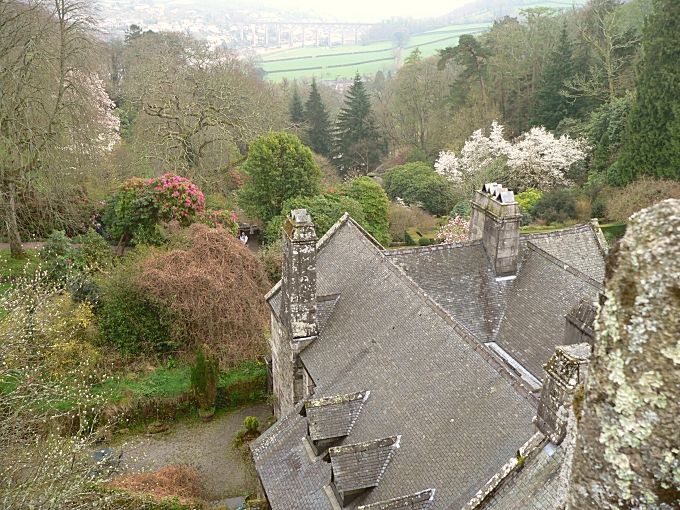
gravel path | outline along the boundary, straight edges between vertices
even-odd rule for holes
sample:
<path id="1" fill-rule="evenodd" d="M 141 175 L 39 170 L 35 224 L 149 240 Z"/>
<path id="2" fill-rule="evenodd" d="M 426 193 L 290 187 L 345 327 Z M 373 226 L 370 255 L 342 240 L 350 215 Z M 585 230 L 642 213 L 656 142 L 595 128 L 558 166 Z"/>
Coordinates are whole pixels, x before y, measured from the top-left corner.
<path id="1" fill-rule="evenodd" d="M 198 422 L 173 424 L 168 432 L 154 435 L 130 436 L 123 439 L 123 453 L 122 462 L 123 472 L 155 471 L 168 464 L 184 464 L 193 465 L 201 474 L 206 488 L 205 499 L 211 501 L 223 500 L 228 497 L 243 495 L 254 490 L 254 481 L 238 452 L 232 449 L 231 442 L 237 431 L 241 429 L 245 416 L 257 416 L 262 426 L 271 414 L 271 408 L 265 404 L 243 408 L 218 416 L 208 423 Z"/>

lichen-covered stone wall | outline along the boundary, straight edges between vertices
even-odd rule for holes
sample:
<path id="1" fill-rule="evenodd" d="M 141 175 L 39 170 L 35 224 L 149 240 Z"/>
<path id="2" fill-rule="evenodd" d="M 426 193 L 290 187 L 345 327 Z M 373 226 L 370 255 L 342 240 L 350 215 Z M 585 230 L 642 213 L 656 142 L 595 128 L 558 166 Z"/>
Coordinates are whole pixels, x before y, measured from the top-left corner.
<path id="1" fill-rule="evenodd" d="M 604 301 L 596 323 L 597 335 L 578 434 L 568 497 L 570 509 L 617 509 L 621 508 L 664 509 L 680 508 L 680 200 L 666 200 L 633 216 L 623 240 L 610 256 Z"/>

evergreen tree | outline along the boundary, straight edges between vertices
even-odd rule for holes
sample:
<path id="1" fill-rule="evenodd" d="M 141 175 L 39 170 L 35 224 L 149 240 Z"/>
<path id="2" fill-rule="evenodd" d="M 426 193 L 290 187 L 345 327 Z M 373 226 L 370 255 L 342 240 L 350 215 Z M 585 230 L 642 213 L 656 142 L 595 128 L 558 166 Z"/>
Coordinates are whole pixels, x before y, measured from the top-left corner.
<path id="1" fill-rule="evenodd" d="M 296 83 L 293 87 L 293 94 L 291 100 L 289 112 L 291 123 L 297 128 L 301 127 L 305 120 L 305 114 L 303 104 L 300 96 L 298 90 Z"/>
<path id="2" fill-rule="evenodd" d="M 369 96 L 358 72 L 345 97 L 345 102 L 338 116 L 335 133 L 335 154 L 334 159 L 341 173 L 345 174 L 351 170 L 357 170 L 362 173 L 366 173 L 375 167 L 386 150 L 384 141 L 378 130 L 371 107 Z"/>
<path id="3" fill-rule="evenodd" d="M 305 110 L 304 114 L 307 121 L 305 136 L 305 142 L 313 151 L 326 157 L 330 157 L 331 149 L 331 140 L 330 125 L 328 113 L 322 100 L 315 80 L 313 78 L 311 86 L 309 97 L 305 105 Z"/>
<path id="4" fill-rule="evenodd" d="M 550 130 L 554 130 L 562 119 L 571 115 L 573 109 L 569 99 L 561 94 L 566 81 L 571 78 L 574 72 L 572 44 L 567 33 L 566 22 L 562 28 L 559 41 L 543 71 L 536 95 L 531 124 L 535 126 L 541 125 Z"/>
<path id="5" fill-rule="evenodd" d="M 623 184 L 642 174 L 680 179 L 680 153 L 677 149 L 679 144 L 674 138 L 680 133 L 680 36 L 680 3 L 676 0 L 653 0 L 653 10 L 646 22 L 643 30 L 641 56 L 637 74 L 637 83 L 636 96 L 630 115 L 627 133 L 621 157 L 616 166 L 619 174 L 616 180 Z"/>

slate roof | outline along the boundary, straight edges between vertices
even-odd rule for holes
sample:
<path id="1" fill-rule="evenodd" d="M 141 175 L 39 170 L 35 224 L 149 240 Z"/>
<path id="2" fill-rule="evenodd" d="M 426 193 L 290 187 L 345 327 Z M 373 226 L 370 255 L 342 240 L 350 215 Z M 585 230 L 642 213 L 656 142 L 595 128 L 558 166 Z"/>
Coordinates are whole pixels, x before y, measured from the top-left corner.
<path id="1" fill-rule="evenodd" d="M 400 436 L 392 436 L 386 438 L 337 447 L 329 448 L 334 484 L 339 492 L 347 492 L 361 489 L 377 487 L 383 477 L 394 452 L 399 448 Z"/>
<path id="2" fill-rule="evenodd" d="M 560 474 L 566 450 L 561 446 L 557 447 L 551 443 L 545 441 L 541 448 L 533 455 L 524 461 L 523 467 L 509 475 L 498 488 L 479 505 L 474 510 L 557 510 L 564 507 L 564 493 L 560 489 Z"/>
<path id="3" fill-rule="evenodd" d="M 358 418 L 364 403 L 370 395 L 369 391 L 339 396 L 305 400 L 304 406 L 307 419 L 310 438 L 314 441 L 343 437 L 349 435 L 353 426 Z"/>
<path id="4" fill-rule="evenodd" d="M 390 251 L 386 252 L 387 257 L 400 267 L 434 300 L 470 330 L 480 341 L 496 343 L 537 379 L 542 379 L 542 368 L 554 351 L 554 347 L 564 343 L 564 317 L 581 299 L 591 303 L 597 299 L 604 276 L 604 248 L 594 228 L 589 225 L 585 225 L 549 233 L 522 235 L 520 239 L 520 262 L 515 279 L 497 279 L 480 242 Z"/>
<path id="5" fill-rule="evenodd" d="M 359 506 L 357 510 L 431 510 L 436 490 L 434 489 L 427 489 L 417 493 L 372 504 Z"/>
<path id="6" fill-rule="evenodd" d="M 394 450 L 377 487 L 360 496 L 346 508 L 380 503 L 414 494 L 431 486 L 437 491 L 427 510 L 447 509 L 450 505 L 462 506 L 534 432 L 530 421 L 535 413 L 535 401 L 489 350 L 404 275 L 351 219 L 345 219 L 330 236 L 321 240 L 317 258 L 318 295 L 339 294 L 331 319 L 312 343 L 299 354 L 316 386 L 314 399 L 371 390 L 350 435 L 339 444 L 349 445 L 400 435 L 399 449 Z M 287 415 L 253 444 L 254 462 L 274 510 L 332 509 L 328 488 L 331 478 L 330 463 L 314 455 L 307 445 L 307 418 L 295 413 Z M 277 290 L 268 297 L 273 309 Z"/>

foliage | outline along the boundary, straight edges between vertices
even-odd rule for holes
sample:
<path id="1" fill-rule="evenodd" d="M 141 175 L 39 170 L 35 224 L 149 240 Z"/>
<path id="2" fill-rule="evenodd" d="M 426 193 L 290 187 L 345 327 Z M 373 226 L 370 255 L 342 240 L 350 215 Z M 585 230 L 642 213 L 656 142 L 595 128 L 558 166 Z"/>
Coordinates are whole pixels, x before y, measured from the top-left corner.
<path id="1" fill-rule="evenodd" d="M 222 228 L 235 236 L 238 234 L 238 227 L 239 229 L 238 219 L 235 212 L 221 209 L 210 209 L 212 210 L 207 210 L 196 217 L 196 222 L 204 224 L 212 228 Z"/>
<path id="2" fill-rule="evenodd" d="M 305 105 L 304 114 L 307 123 L 305 133 L 304 140 L 314 152 L 325 157 L 330 157 L 331 153 L 331 130 L 329 116 L 318 89 L 315 79 L 313 79 L 311 85 L 309 96 Z"/>
<path id="3" fill-rule="evenodd" d="M 408 205 L 419 205 L 429 212 L 436 215 L 442 215 L 449 212 L 454 203 L 454 197 L 450 185 L 445 178 L 438 174 L 428 165 L 424 163 L 410 163 L 390 169 L 384 177 L 385 189 L 391 199 L 401 198 Z"/>
<path id="4" fill-rule="evenodd" d="M 562 93 L 568 80 L 573 77 L 573 50 L 567 29 L 566 23 L 564 23 L 559 40 L 548 60 L 542 73 L 538 89 L 535 94 L 536 99 L 532 114 L 531 124 L 537 126 L 544 126 L 550 130 L 555 130 L 562 119 L 572 115 L 574 109 L 573 102 Z"/>
<path id="5" fill-rule="evenodd" d="M 39 255 L 48 276 L 56 280 L 63 280 L 71 275 L 75 268 L 76 262 L 76 251 L 71 245 L 71 241 L 66 235 L 64 231 L 53 231 L 45 241 L 44 247 L 40 250 Z"/>
<path id="6" fill-rule="evenodd" d="M 269 284 L 261 264 L 255 255 L 237 239 L 222 229 L 211 229 L 201 224 L 193 224 L 186 233 L 185 238 L 177 241 L 177 247 L 166 251 L 152 251 L 152 255 L 142 260 L 137 271 L 131 277 L 131 286 L 158 309 L 171 314 L 169 323 L 171 336 L 179 347 L 184 349 L 207 343 L 219 359 L 221 366 L 226 367 L 246 359 L 251 359 L 261 353 L 264 346 L 263 334 L 268 322 L 268 314 L 262 296 L 269 290 Z"/>
<path id="7" fill-rule="evenodd" d="M 549 224 L 554 223 L 563 223 L 569 220 L 577 218 L 577 210 L 576 201 L 573 194 L 570 190 L 562 189 L 549 191 L 543 194 L 533 210 L 535 218 L 542 220 Z"/>
<path id="8" fill-rule="evenodd" d="M 249 214 L 267 223 L 275 216 L 280 214 L 286 200 L 299 197 L 311 197 L 319 191 L 320 171 L 309 148 L 305 147 L 295 135 L 283 132 L 274 132 L 256 139 L 250 145 L 249 155 L 242 169 L 247 178 L 239 193 L 239 201 L 243 209 Z"/>
<path id="9" fill-rule="evenodd" d="M 284 204 L 281 214 L 268 223 L 265 233 L 265 239 L 269 244 L 281 239 L 283 224 L 291 210 L 303 208 L 307 210 L 311 216 L 315 226 L 315 230 L 318 238 L 324 235 L 342 216 L 346 212 L 359 223 L 368 229 L 368 224 L 361 204 L 355 199 L 336 193 L 327 193 L 317 196 L 287 200 Z"/>
<path id="10" fill-rule="evenodd" d="M 358 72 L 345 96 L 345 102 L 337 118 L 335 133 L 335 147 L 333 160 L 343 176 L 353 171 L 362 174 L 366 174 L 377 166 L 379 160 L 386 151 L 385 143 L 377 128 L 368 93 Z"/>
<path id="11" fill-rule="evenodd" d="M 410 246 L 414 246 L 416 243 L 414 239 L 412 237 L 408 232 L 409 231 L 405 231 L 403 234 L 404 241 L 405 245 Z"/>
<path id="12" fill-rule="evenodd" d="M 100 301 L 97 314 L 103 338 L 106 342 L 116 346 L 124 353 L 163 352 L 175 349 L 179 346 L 170 336 L 171 315 L 167 310 L 152 303 L 145 294 L 136 284 L 142 270 L 141 264 L 147 253 L 142 253 L 135 256 L 130 255 L 109 274 L 96 279 L 100 289 Z"/>
<path id="13" fill-rule="evenodd" d="M 362 176 L 351 180 L 345 184 L 343 188 L 348 197 L 358 202 L 365 218 L 365 223 L 355 218 L 378 242 L 387 247 L 390 241 L 388 211 L 389 200 L 385 192 L 379 184 L 370 177 Z"/>
<path id="14" fill-rule="evenodd" d="M 436 225 L 436 218 L 422 209 L 416 206 L 407 206 L 392 202 L 389 206 L 389 211 L 388 209 L 390 234 L 393 239 L 407 241 L 406 235 L 408 230 L 414 228 L 421 231 L 431 231 Z"/>
<path id="15" fill-rule="evenodd" d="M 277 239 L 268 245 L 261 249 L 258 255 L 259 258 L 269 282 L 272 286 L 281 279 L 281 275 L 283 259 L 281 233 L 279 228 L 279 235 Z"/>
<path id="16" fill-rule="evenodd" d="M 540 200 L 543 194 L 542 192 L 534 188 L 529 188 L 524 191 L 515 195 L 515 200 L 520 206 L 521 212 L 528 214 L 532 214 L 537 204 Z"/>
<path id="17" fill-rule="evenodd" d="M 606 217 L 613 221 L 628 221 L 631 215 L 638 211 L 651 206 L 665 199 L 672 198 L 680 198 L 680 182 L 671 180 L 658 180 L 647 177 L 643 177 L 621 188 L 612 189 L 605 192 L 606 200 Z"/>
<path id="18" fill-rule="evenodd" d="M 196 352 L 195 362 L 191 368 L 191 387 L 198 404 L 200 410 L 207 411 L 214 409 L 217 395 L 217 387 L 219 376 L 219 362 L 210 352 L 207 346 L 199 346 Z"/>
<path id="19" fill-rule="evenodd" d="M 680 179 L 680 147 L 677 141 L 680 134 L 680 98 L 678 94 L 678 84 L 680 80 L 680 40 L 678 36 L 680 29 L 680 3 L 673 0 L 653 0 L 653 12 L 647 18 L 643 32 L 641 56 L 637 76 L 637 86 L 620 165 L 620 183 L 624 184 L 633 180 L 637 175 L 647 175 L 662 178 Z"/>
<path id="20" fill-rule="evenodd" d="M 418 239 L 418 245 L 421 246 L 429 246 L 429 245 L 433 244 L 433 242 L 430 238 L 426 237 L 423 236 Z"/>
<path id="21" fill-rule="evenodd" d="M 122 490 L 133 495 L 150 496 L 154 502 L 169 504 L 174 501 L 179 502 L 177 506 L 167 506 L 168 510 L 186 508 L 184 504 L 196 509 L 204 489 L 200 474 L 195 468 L 189 466 L 169 464 L 156 471 L 136 474 L 128 474 L 117 476 L 107 483 L 107 487 L 118 490 Z"/>
<path id="22" fill-rule="evenodd" d="M 243 428 L 248 432 L 250 433 L 257 432 L 259 428 L 259 421 L 257 417 L 251 416 L 249 416 L 244 419 L 244 424 Z"/>
<path id="23" fill-rule="evenodd" d="M 299 128 L 304 123 L 305 119 L 305 113 L 304 108 L 298 89 L 295 84 L 293 88 L 293 93 L 291 99 L 289 109 L 289 116 L 290 120 L 294 127 Z"/>
<path id="24" fill-rule="evenodd" d="M 92 389 L 99 372 L 92 370 L 96 360 L 96 351 L 87 340 L 92 317 L 86 306 L 73 304 L 60 286 L 44 278 L 44 273 L 38 272 L 31 277 L 18 279 L 7 293 L 0 297 L 0 308 L 9 311 L 0 321 L 0 410 L 0 491 L 4 508 L 58 508 L 81 509 L 105 506 L 97 504 L 100 498 L 95 486 L 106 473 L 94 468 L 90 457 L 94 444 L 94 427 L 97 421 L 96 411 L 104 402 Z"/>
<path id="25" fill-rule="evenodd" d="M 451 216 L 460 216 L 467 219 L 471 217 L 472 208 L 469 200 L 461 200 L 455 204 L 451 211 Z"/>
<path id="26" fill-rule="evenodd" d="M 108 199 L 103 219 L 107 232 L 123 246 L 133 239 L 137 243 L 159 244 L 163 238 L 157 228 L 159 222 L 177 221 L 182 225 L 189 225 L 205 210 L 205 198 L 201 190 L 186 178 L 166 172 L 162 177 L 146 179 L 132 178 L 126 181 L 115 194 Z"/>
<path id="27" fill-rule="evenodd" d="M 435 238 L 436 241 L 449 244 L 452 243 L 463 243 L 469 241 L 470 224 L 468 220 L 466 220 L 460 216 L 455 216 L 454 218 L 449 220 L 448 223 L 440 228 Z"/>
<path id="28" fill-rule="evenodd" d="M 79 254 L 82 271 L 87 274 L 96 274 L 108 271 L 113 267 L 114 263 L 115 257 L 108 242 L 99 234 L 94 229 L 90 228 L 82 240 Z"/>
<path id="29" fill-rule="evenodd" d="M 458 157 L 450 151 L 443 151 L 435 164 L 436 171 L 456 184 L 461 184 L 469 180 L 493 163 L 500 161 L 506 166 L 504 184 L 518 191 L 531 187 L 544 190 L 568 184 L 565 174 L 573 164 L 583 160 L 586 156 L 587 146 L 583 140 L 574 140 L 565 135 L 557 138 L 542 127 L 532 128 L 513 143 L 506 140 L 503 135 L 504 127 L 496 122 L 492 122 L 490 136 L 485 136 L 480 128 L 466 142 Z"/>

